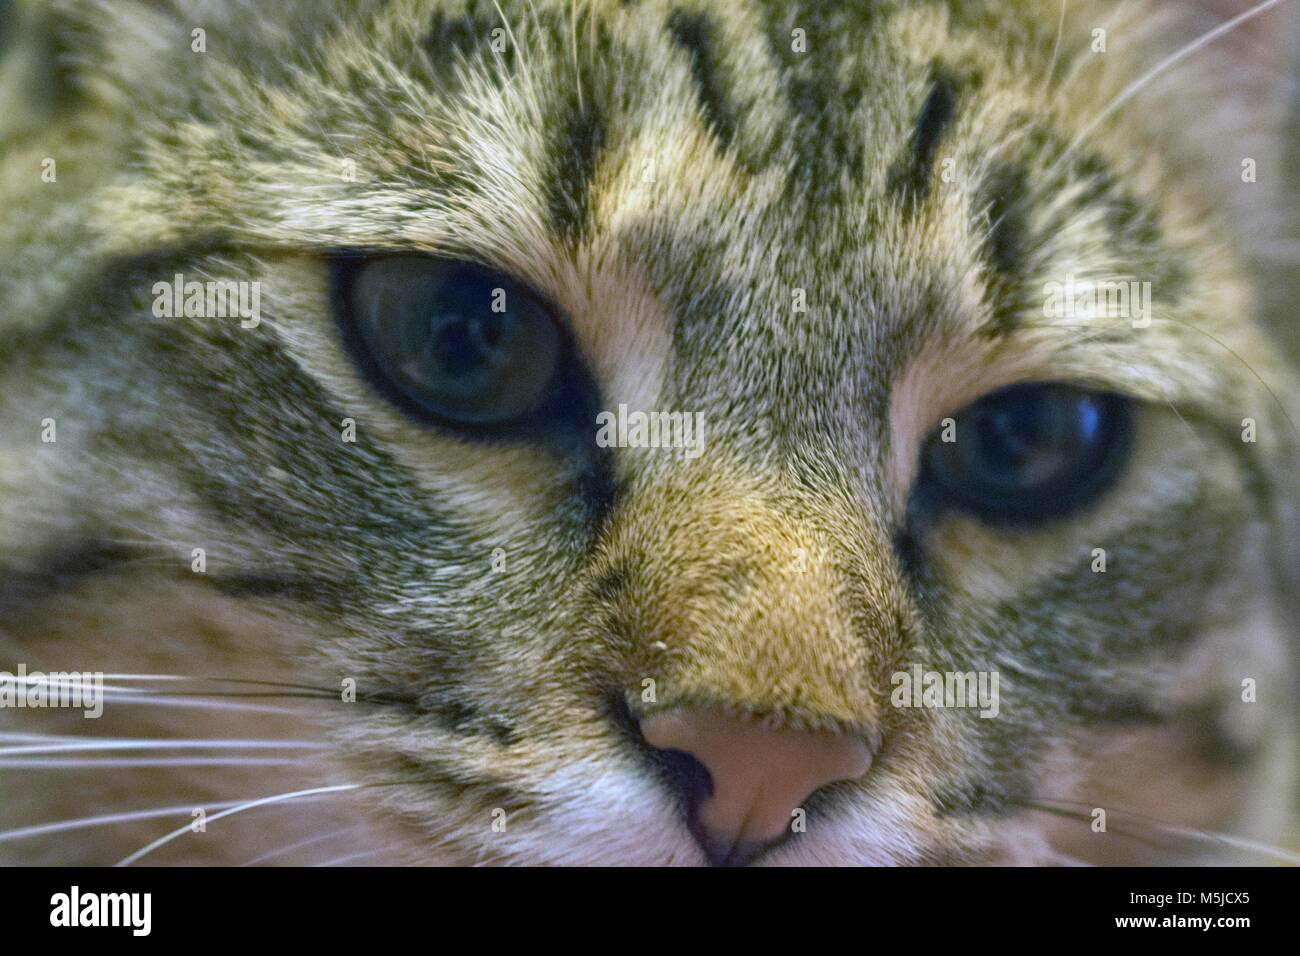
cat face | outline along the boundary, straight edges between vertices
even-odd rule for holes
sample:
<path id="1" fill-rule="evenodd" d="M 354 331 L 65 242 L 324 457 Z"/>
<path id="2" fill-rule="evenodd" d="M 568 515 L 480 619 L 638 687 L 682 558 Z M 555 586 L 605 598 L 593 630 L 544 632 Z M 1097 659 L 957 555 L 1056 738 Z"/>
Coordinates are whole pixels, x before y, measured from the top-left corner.
<path id="1" fill-rule="evenodd" d="M 1045 3 L 505 5 L 403 1 L 282 7 L 256 26 L 194 4 L 76 12 L 61 29 L 96 52 L 78 87 L 91 102 L 50 127 L 62 193 L 30 196 L 5 157 L 5 189 L 24 203 L 0 235 L 21 253 L 4 362 L 0 648 L 36 667 L 265 681 L 316 695 L 292 714 L 107 708 L 122 733 L 310 737 L 318 758 L 202 779 L 147 771 L 157 803 L 210 802 L 310 789 L 382 859 L 552 863 L 951 863 L 1135 858 L 1134 815 L 1276 838 L 1275 822 L 1249 808 L 1262 772 L 1284 778 L 1290 688 L 1273 564 L 1284 548 L 1279 513 L 1295 490 L 1290 374 L 1258 323 L 1243 248 L 1206 193 L 1226 162 L 1238 191 L 1242 158 L 1183 135 L 1177 69 L 1128 94 L 1184 23 L 1158 6 L 1106 7 L 1095 26 Z M 247 846 L 234 836 L 172 843 L 180 858 L 237 859 Z M 971 676 L 970 707 L 927 692 L 932 677 Z M 191 283 L 220 282 L 246 308 L 218 316 Z M 1239 144 L 1266 158 L 1276 146 L 1240 116 Z M 85 786 L 102 795 L 141 779 L 99 770 Z M 1236 46 L 1195 60 L 1199 79 L 1242 56 Z M 105 854 L 136 847 L 116 834 L 96 834 L 83 846 Z M 279 832 L 321 830 L 309 802 Z M 656 448 L 635 415 L 666 417 Z M 1097 808 L 1131 824 L 1097 832 Z"/>

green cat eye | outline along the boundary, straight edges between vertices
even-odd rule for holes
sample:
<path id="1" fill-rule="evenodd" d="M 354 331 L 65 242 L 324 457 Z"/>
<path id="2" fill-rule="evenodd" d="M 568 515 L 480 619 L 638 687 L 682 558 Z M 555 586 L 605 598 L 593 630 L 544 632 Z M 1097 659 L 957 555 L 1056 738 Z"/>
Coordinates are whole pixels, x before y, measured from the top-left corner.
<path id="1" fill-rule="evenodd" d="M 1109 488 L 1127 459 L 1131 443 L 1132 410 L 1128 401 L 1118 396 L 1054 383 L 1031 383 L 1003 389 L 977 401 L 956 416 L 954 434 L 932 436 L 923 452 L 919 490 L 929 501 L 956 507 L 994 523 L 1030 523 L 1062 518 L 1087 507 Z"/>
<path id="2" fill-rule="evenodd" d="M 477 265 L 417 255 L 391 255 L 351 263 L 341 290 L 352 330 L 376 382 L 398 402 L 416 412 L 458 427 L 500 426 L 521 421 L 538 412 L 552 396 L 563 353 L 563 334 L 549 312 L 531 292 L 505 277 Z"/>

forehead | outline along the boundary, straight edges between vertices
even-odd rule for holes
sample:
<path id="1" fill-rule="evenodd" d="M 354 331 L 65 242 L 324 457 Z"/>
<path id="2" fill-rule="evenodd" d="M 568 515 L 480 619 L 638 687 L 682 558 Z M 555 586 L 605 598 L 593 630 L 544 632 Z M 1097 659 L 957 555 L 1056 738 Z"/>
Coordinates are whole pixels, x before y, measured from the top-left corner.
<path id="1" fill-rule="evenodd" d="M 459 219 L 469 205 L 480 214 L 500 202 L 514 232 L 532 226 L 573 245 L 632 205 L 639 212 L 686 216 L 694 206 L 744 202 L 736 212 L 780 215 L 729 215 L 725 224 L 798 226 L 797 211 L 865 202 L 885 190 L 923 194 L 970 75 L 972 51 L 948 47 L 949 18 L 943 5 L 848 4 L 846 9 L 740 2 L 701 5 L 686 3 L 508 4 L 399 0 L 325 32 L 290 94 L 297 102 L 273 104 L 291 127 L 310 129 L 357 162 L 359 178 L 381 188 L 400 173 L 413 198 L 391 210 L 397 222 L 414 209 L 460 230 L 466 245 L 492 224 Z"/>
<path id="2" fill-rule="evenodd" d="M 957 199 L 942 217 L 931 206 L 940 169 L 966 160 L 971 129 L 992 119 L 968 85 L 970 51 L 944 51 L 948 17 L 942 4 L 893 10 L 889 4 L 850 4 L 847 9 L 735 3 L 708 5 L 647 3 L 603 5 L 530 4 L 517 11 L 486 4 L 401 4 L 382 15 L 410 20 L 416 32 L 388 29 L 389 47 L 359 51 L 335 37 L 322 84 L 353 89 L 378 86 L 360 98 L 302 97 L 323 105 L 307 121 L 356 159 L 360 188 L 374 214 L 342 226 L 358 244 L 411 244 L 502 264 L 546 290 L 557 259 L 589 252 L 602 263 L 615 253 L 640 264 L 658 292 L 669 294 L 681 335 L 723 336 L 727 323 L 756 310 L 779 315 L 808 301 L 839 309 L 846 294 L 862 307 L 874 293 L 863 280 L 928 260 L 959 277 L 972 267 L 964 256 L 944 258 L 971 245 L 973 180 L 944 179 Z M 402 73 L 401 85 L 375 84 L 388 71 Z"/>

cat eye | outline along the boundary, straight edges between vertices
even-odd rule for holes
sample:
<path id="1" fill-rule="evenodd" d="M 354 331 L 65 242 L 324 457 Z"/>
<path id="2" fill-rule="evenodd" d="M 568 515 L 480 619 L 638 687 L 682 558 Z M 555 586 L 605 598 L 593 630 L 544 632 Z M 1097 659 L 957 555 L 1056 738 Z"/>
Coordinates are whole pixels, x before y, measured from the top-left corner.
<path id="1" fill-rule="evenodd" d="M 1128 455 L 1132 428 L 1130 403 L 1120 396 L 1052 383 L 1011 386 L 982 398 L 955 416 L 950 435 L 942 430 L 928 441 L 922 453 L 920 488 L 937 501 L 995 523 L 1029 523 L 1065 517 L 1088 506 L 1110 487 Z"/>
<path id="2" fill-rule="evenodd" d="M 477 429 L 522 423 L 539 414 L 554 398 L 565 350 L 564 334 L 547 308 L 525 287 L 477 264 L 416 255 L 393 255 L 345 262 L 335 282 L 354 345 L 378 386 L 410 411 L 454 427 Z"/>

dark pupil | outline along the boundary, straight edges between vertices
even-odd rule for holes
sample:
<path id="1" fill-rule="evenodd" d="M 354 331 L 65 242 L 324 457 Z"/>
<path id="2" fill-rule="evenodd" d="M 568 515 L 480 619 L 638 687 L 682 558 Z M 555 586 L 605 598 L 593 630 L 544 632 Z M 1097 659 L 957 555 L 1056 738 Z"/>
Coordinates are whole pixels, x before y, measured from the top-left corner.
<path id="1" fill-rule="evenodd" d="M 492 359 L 492 350 L 499 345 L 502 336 L 505 316 L 490 314 L 484 318 L 478 316 L 449 321 L 439 329 L 440 319 L 434 319 L 433 357 L 443 372 L 452 377 L 463 377 L 477 372 Z"/>
<path id="2" fill-rule="evenodd" d="M 443 422 L 466 426 L 511 422 L 535 412 L 546 400 L 560 364 L 562 341 L 558 327 L 543 306 L 527 291 L 479 267 L 411 256 L 381 258 L 366 265 L 352 282 L 350 292 L 356 325 L 383 382 L 406 401 Z"/>
<path id="3" fill-rule="evenodd" d="M 975 433 L 972 449 L 986 478 L 1000 484 L 1031 487 L 1052 480 L 1059 472 L 1064 460 L 1084 449 L 1096 434 L 1097 410 L 1083 397 L 1061 400 L 1040 393 L 1019 395 L 982 410 L 973 424 Z"/>

